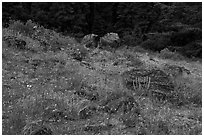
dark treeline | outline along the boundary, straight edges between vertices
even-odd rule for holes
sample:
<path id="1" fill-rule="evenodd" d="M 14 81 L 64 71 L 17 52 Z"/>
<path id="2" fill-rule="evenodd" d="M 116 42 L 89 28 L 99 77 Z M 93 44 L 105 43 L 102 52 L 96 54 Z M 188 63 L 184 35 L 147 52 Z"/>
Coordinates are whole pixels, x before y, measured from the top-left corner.
<path id="1" fill-rule="evenodd" d="M 30 19 L 35 22 L 47 28 L 53 29 L 58 32 L 62 32 L 65 34 L 71 34 L 77 37 L 81 37 L 87 34 L 93 33 L 101 36 L 109 32 L 113 32 L 118 33 L 120 37 L 126 39 L 126 44 L 129 44 L 129 42 L 136 42 L 133 45 L 146 41 L 149 37 L 148 33 L 160 33 L 179 32 L 184 29 L 188 28 L 196 29 L 196 38 L 191 41 L 191 42 L 202 38 L 197 38 L 197 31 L 198 29 L 202 31 L 202 2 L 193 2 L 189 3 L 185 2 L 166 2 L 168 3 L 160 2 L 141 2 L 129 3 L 123 2 L 117 3 L 111 2 L 107 3 L 103 2 L 85 2 L 81 3 L 75 2 L 71 2 L 67 3 L 63 2 L 59 2 L 55 3 L 51 2 L 41 2 L 43 3 L 35 2 L 11 2 L 4 3 L 3 4 L 3 23 L 4 27 L 8 26 L 9 20 L 20 20 L 24 22 Z M 187 38 L 187 40 L 189 36 L 187 33 L 183 38 L 179 39 L 179 41 Z M 178 48 L 180 46 L 175 39 L 173 44 L 178 44 Z M 154 50 L 160 50 L 164 48 L 157 48 Z M 178 37 L 174 35 L 173 38 Z M 189 42 L 187 42 L 183 44 L 188 44 Z"/>

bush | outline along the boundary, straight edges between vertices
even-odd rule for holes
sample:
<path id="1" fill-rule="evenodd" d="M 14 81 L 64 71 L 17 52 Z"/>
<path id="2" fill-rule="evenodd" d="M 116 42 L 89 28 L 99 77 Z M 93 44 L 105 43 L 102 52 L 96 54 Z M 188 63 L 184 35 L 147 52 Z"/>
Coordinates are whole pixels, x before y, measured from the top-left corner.
<path id="1" fill-rule="evenodd" d="M 188 57 L 195 57 L 202 58 L 202 42 L 192 42 L 186 45 L 185 46 L 181 51 L 182 54 Z"/>
<path id="2" fill-rule="evenodd" d="M 150 33 L 146 35 L 148 39 L 149 40 L 144 41 L 140 46 L 146 49 L 147 49 L 155 51 L 160 51 L 164 49 L 165 48 L 171 48 L 171 51 L 175 51 L 176 50 L 185 56 L 190 57 L 194 56 L 195 57 L 202 57 L 202 46 L 200 40 L 201 42 L 202 36 L 202 30 L 198 28 L 185 28 L 187 29 L 182 29 L 182 30 L 178 32 L 166 33 Z M 165 50 L 160 53 L 162 54 L 161 56 L 165 58 L 172 58 L 172 56 L 175 60 L 177 57 L 180 58 L 178 54 L 172 53 L 166 50 Z"/>
<path id="3" fill-rule="evenodd" d="M 175 46 L 179 46 L 182 47 L 189 43 L 194 41 L 197 40 L 201 40 L 202 38 L 202 30 L 197 28 L 187 28 L 189 29 L 185 29 L 179 32 L 175 32 L 171 35 L 170 42 L 171 40 L 171 45 Z"/>
<path id="4" fill-rule="evenodd" d="M 140 42 L 141 44 L 141 39 L 140 39 L 133 35 L 128 34 L 124 36 L 123 35 L 122 44 L 123 44 L 127 45 L 131 47 L 133 47 L 139 44 Z"/>
<path id="5" fill-rule="evenodd" d="M 141 44 L 140 46 L 146 49 L 149 49 L 155 51 L 160 51 L 168 46 L 169 42 L 169 38 L 164 36 L 161 36 L 161 37 L 150 39 L 147 40 L 142 43 Z"/>
<path id="6" fill-rule="evenodd" d="M 29 20 L 25 23 L 20 22 L 22 21 L 11 21 L 9 25 L 9 29 L 11 29 L 20 33 L 27 36 L 31 36 L 34 32 L 34 26 L 35 26 L 37 25 L 30 20 Z"/>
<path id="7" fill-rule="evenodd" d="M 202 42 L 200 41 L 194 41 L 189 43 L 183 47 L 176 47 L 170 46 L 167 48 L 171 51 L 176 51 L 183 55 L 184 56 L 191 58 L 194 57 L 198 58 L 202 58 Z"/>
<path id="8" fill-rule="evenodd" d="M 159 56 L 160 58 L 167 59 L 178 60 L 182 60 L 185 58 L 183 56 L 178 53 L 170 51 L 166 48 L 162 50 L 161 49 Z"/>

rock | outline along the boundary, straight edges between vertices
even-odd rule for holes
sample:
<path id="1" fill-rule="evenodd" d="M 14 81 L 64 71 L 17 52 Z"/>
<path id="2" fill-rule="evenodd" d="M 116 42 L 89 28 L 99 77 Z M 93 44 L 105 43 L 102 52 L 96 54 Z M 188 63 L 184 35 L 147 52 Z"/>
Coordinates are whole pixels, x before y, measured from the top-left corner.
<path id="1" fill-rule="evenodd" d="M 129 71 L 125 71 L 121 76 L 123 77 L 123 81 L 126 87 L 131 90 L 137 90 L 148 89 L 149 87 L 148 88 L 148 83 L 150 79 L 149 77 L 150 73 L 150 71 L 149 70 L 141 69 L 133 69 Z"/>
<path id="2" fill-rule="evenodd" d="M 153 93 L 151 95 L 159 96 L 157 97 L 160 98 L 167 98 L 165 97 L 171 95 L 172 91 L 174 90 L 174 86 L 172 81 L 171 79 L 164 71 L 160 70 L 152 69 L 154 70 L 138 69 L 132 69 L 132 70 L 124 72 L 122 75 L 123 79 L 123 81 L 126 87 L 131 90 L 136 90 L 134 91 L 141 92 L 139 91 L 145 92 L 146 90 L 146 93 L 142 93 L 142 95 L 149 95 L 149 93 Z"/>
<path id="3" fill-rule="evenodd" d="M 93 49 L 98 47 L 98 43 L 100 38 L 99 37 L 98 35 L 92 34 L 87 34 L 89 35 L 85 35 L 82 40 L 81 43 L 83 45 L 87 48 L 89 49 Z"/>
<path id="4" fill-rule="evenodd" d="M 100 38 L 99 48 L 100 46 L 100 48 L 110 50 L 118 48 L 120 45 L 120 41 L 121 41 L 117 33 L 107 33 L 107 34 Z"/>
<path id="5" fill-rule="evenodd" d="M 157 90 L 167 93 L 169 93 L 174 90 L 174 86 L 171 80 L 171 79 L 164 71 L 160 70 L 152 70 L 149 76 L 151 78 L 150 81 L 150 89 L 153 90 Z"/>

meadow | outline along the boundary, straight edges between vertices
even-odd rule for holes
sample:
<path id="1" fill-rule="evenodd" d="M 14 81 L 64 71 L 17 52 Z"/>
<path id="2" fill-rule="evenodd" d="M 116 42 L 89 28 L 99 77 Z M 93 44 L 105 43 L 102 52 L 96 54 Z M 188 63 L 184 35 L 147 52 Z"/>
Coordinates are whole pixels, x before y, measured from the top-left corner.
<path id="1" fill-rule="evenodd" d="M 3 28 L 2 37 L 3 37 L 2 44 L 2 133 L 5 135 L 30 135 L 32 134 L 41 135 L 45 134 L 50 135 L 126 135 L 202 135 L 202 62 L 198 60 L 193 60 L 183 57 L 177 53 L 165 50 L 159 53 L 147 51 L 138 46 L 128 48 L 124 45 L 113 52 L 103 49 L 93 49 L 89 50 L 83 47 L 83 45 L 73 37 L 66 36 L 51 30 L 40 27 L 36 30 L 32 29 L 35 24 L 31 22 L 26 25 L 16 22 L 8 28 Z"/>

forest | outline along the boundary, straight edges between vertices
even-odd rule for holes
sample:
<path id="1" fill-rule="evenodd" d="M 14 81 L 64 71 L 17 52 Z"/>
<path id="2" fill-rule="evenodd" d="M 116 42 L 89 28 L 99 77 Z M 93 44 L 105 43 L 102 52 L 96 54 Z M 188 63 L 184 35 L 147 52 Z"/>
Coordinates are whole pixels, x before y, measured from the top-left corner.
<path id="1" fill-rule="evenodd" d="M 202 135 L 202 2 L 2 2 L 2 135 L 8 135 Z"/>
<path id="2" fill-rule="evenodd" d="M 53 2 L 45 3 L 23 3 L 3 3 L 3 25 L 8 26 L 9 20 L 20 20 L 24 22 L 30 19 L 35 22 L 36 22 L 45 27 L 55 30 L 64 34 L 80 38 L 88 34 L 95 34 L 102 36 L 110 32 L 118 33 L 125 45 L 132 46 L 140 44 L 143 47 L 155 51 L 160 51 L 168 46 L 170 51 L 177 51 L 188 57 L 196 57 L 201 58 L 202 56 L 201 44 L 202 34 L 202 2 L 180 3 L 178 2 L 170 3 L 155 3 L 151 2 L 147 3 L 143 2 L 144 3 L 135 2 L 137 3 L 103 3 L 99 2 L 95 3 L 91 2 L 83 3 L 51 3 Z M 160 38 L 155 40 L 155 37 L 159 37 Z"/>

